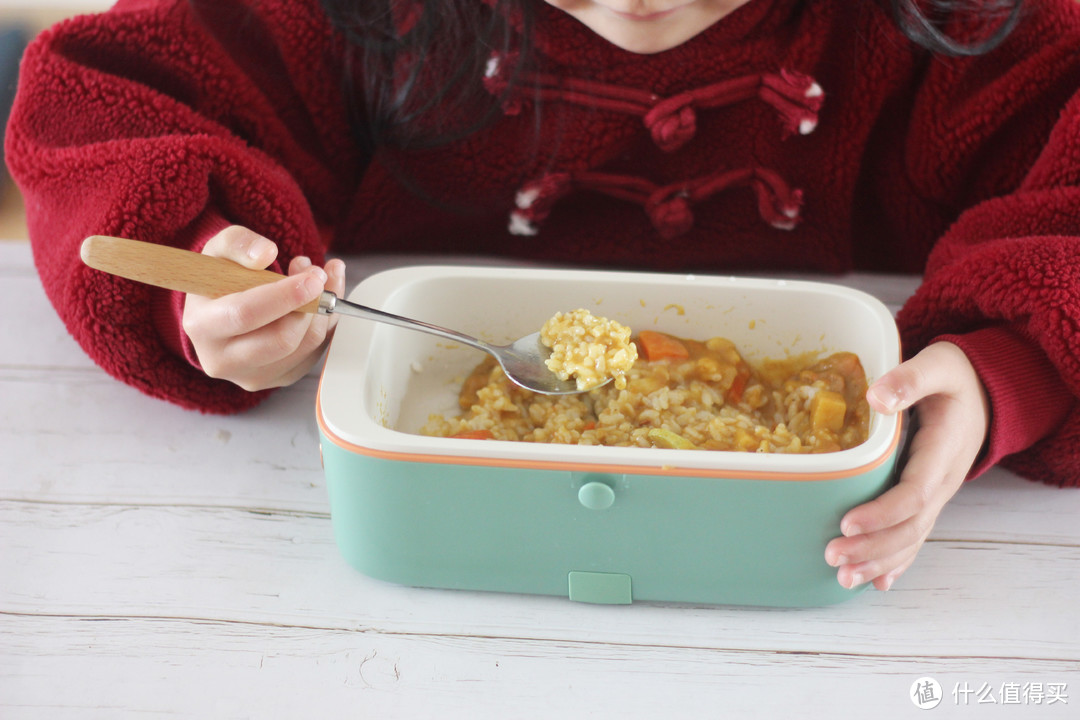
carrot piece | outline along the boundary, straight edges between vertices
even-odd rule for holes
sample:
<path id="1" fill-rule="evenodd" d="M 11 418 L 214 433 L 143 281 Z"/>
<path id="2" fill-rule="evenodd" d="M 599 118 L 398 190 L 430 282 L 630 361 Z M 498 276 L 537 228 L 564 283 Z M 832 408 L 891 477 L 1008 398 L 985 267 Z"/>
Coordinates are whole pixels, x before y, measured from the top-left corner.
<path id="1" fill-rule="evenodd" d="M 665 359 L 680 360 L 689 358 L 689 352 L 686 346 L 676 338 L 656 331 L 643 330 L 639 332 L 638 337 L 642 352 L 648 361 L 653 361 Z"/>
<path id="2" fill-rule="evenodd" d="M 749 380 L 749 372 L 744 370 L 740 370 L 734 379 L 728 391 L 728 401 L 732 403 L 737 403 L 741 401 L 744 392 Z"/>
<path id="3" fill-rule="evenodd" d="M 471 439 L 486 440 L 495 439 L 491 431 L 484 429 L 479 430 L 468 430 L 452 435 L 451 438 L 462 439 Z"/>

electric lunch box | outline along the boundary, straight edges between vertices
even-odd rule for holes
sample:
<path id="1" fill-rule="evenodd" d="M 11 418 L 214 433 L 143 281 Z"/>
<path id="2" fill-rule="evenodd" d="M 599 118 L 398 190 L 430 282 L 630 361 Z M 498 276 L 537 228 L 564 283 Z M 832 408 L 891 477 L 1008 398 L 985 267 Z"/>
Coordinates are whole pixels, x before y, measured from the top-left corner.
<path id="1" fill-rule="evenodd" d="M 431 414 L 456 415 L 460 384 L 484 354 L 427 334 L 363 320 L 340 321 L 325 363 L 316 408 L 335 540 L 346 561 L 367 576 L 403 585 L 555 595 L 590 603 L 649 601 L 794 607 L 833 604 L 859 592 L 841 587 L 822 556 L 845 511 L 879 495 L 893 482 L 901 436 L 900 418 L 873 414 L 868 441 L 853 449 L 823 454 L 771 454 L 649 448 L 575 446 L 422 436 L 419 431 Z M 864 293 L 827 283 L 706 276 L 548 269 L 426 266 L 388 270 L 364 280 L 348 297 L 356 302 L 457 330 L 500 344 L 536 331 L 556 312 L 584 308 L 639 330 L 654 329 L 689 338 L 727 337 L 750 362 L 808 352 L 857 352 L 871 382 L 900 362 L 900 341 L 893 318 L 881 302 Z"/>

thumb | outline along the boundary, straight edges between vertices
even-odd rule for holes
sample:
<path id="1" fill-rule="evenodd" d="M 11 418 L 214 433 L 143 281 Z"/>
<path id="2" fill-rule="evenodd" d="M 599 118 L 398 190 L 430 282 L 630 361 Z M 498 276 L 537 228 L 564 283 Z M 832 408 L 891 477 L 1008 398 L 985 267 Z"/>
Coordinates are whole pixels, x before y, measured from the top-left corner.
<path id="1" fill-rule="evenodd" d="M 918 382 L 913 372 L 903 364 L 887 373 L 872 384 L 867 390 L 866 398 L 871 408 L 876 411 L 885 414 L 893 414 L 903 411 L 915 403 L 918 398 L 915 388 Z"/>
<path id="2" fill-rule="evenodd" d="M 886 373 L 868 388 L 866 398 L 872 409 L 887 414 L 903 411 L 925 398 L 938 394 L 947 395 L 955 394 L 958 379 L 962 378 L 961 370 L 970 366 L 962 350 L 954 344 L 946 342 L 937 342 L 926 347 L 912 358 Z"/>
<path id="3" fill-rule="evenodd" d="M 930 386 L 934 373 L 930 370 L 934 362 L 932 345 L 909 360 L 892 369 L 872 384 L 867 390 L 866 399 L 873 410 L 887 414 L 897 413 L 907 409 L 923 398 L 938 391 Z"/>

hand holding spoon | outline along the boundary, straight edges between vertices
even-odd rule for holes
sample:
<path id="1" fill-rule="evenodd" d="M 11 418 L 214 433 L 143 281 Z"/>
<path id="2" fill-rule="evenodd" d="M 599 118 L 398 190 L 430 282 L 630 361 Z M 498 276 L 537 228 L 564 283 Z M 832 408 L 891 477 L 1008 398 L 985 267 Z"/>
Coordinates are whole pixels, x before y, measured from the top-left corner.
<path id="1" fill-rule="evenodd" d="M 90 236 L 81 245 L 81 259 L 89 267 L 132 280 L 171 290 L 212 298 L 216 298 L 280 280 L 283 276 L 268 270 L 253 270 L 231 261 L 164 245 L 108 236 Z M 509 379 L 523 388 L 540 394 L 559 395 L 581 393 L 573 379 L 562 380 L 544 364 L 552 351 L 541 343 L 539 332 L 527 335 L 508 345 L 494 345 L 456 331 L 379 310 L 345 300 L 325 290 L 318 298 L 297 311 L 321 314 L 336 313 L 385 323 L 424 332 L 467 345 L 488 353 L 496 359 Z"/>

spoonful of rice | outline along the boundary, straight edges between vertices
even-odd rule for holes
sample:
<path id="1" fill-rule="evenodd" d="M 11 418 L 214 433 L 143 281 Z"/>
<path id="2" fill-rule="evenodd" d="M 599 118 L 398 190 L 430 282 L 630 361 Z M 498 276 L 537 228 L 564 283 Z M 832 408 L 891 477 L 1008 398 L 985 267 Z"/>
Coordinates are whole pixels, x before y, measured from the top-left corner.
<path id="1" fill-rule="evenodd" d="M 327 315 L 333 313 L 366 319 L 428 333 L 484 351 L 496 359 L 509 379 L 523 388 L 540 394 L 560 395 L 584 392 L 601 386 L 615 378 L 625 386 L 624 375 L 638 355 L 627 328 L 580 310 L 569 313 L 560 313 L 546 323 L 542 331 L 525 336 L 508 345 L 494 345 L 456 331 L 378 310 L 340 298 L 332 292 L 324 291 L 319 298 L 300 308 L 299 312 Z M 229 260 L 153 243 L 106 236 L 90 236 L 81 245 L 81 259 L 89 267 L 121 277 L 166 289 L 212 298 L 216 298 L 280 280 L 284 276 L 268 270 L 252 270 Z"/>

